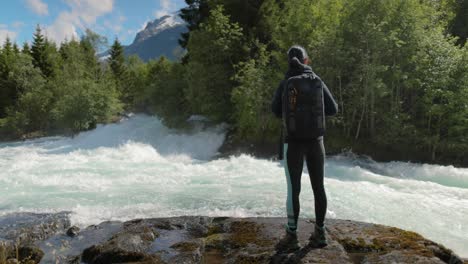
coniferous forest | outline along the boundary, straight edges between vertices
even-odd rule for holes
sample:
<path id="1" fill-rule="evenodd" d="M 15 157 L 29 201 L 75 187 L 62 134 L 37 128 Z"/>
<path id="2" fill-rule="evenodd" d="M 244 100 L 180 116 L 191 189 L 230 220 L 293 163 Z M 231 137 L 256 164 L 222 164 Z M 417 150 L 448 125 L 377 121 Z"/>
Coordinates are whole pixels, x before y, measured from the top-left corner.
<path id="1" fill-rule="evenodd" d="M 468 0 L 462 0 L 270 0 L 186 0 L 187 6 L 179 14 L 187 22 L 188 32 L 180 37 L 180 44 L 187 52 L 177 62 L 162 58 L 145 63 L 137 57 L 125 57 L 123 48 L 117 39 L 111 45 L 109 58 L 100 62 L 96 53 L 107 41 L 89 29 L 78 39 L 72 39 L 58 45 L 46 38 L 39 25 L 29 45 L 7 41 L 0 47 L 0 133 L 2 139 L 14 139 L 56 134 L 70 135 L 94 128 L 97 124 L 111 122 L 126 112 L 149 112 L 158 116 L 170 127 L 183 127 L 186 119 L 193 114 L 208 116 L 213 122 L 227 122 L 236 141 L 269 144 L 277 144 L 281 123 L 271 114 L 271 99 L 287 68 L 286 52 L 292 44 L 303 45 L 308 51 L 313 69 L 325 81 L 339 103 L 339 115 L 328 120 L 327 150 L 338 151 L 345 149 L 383 159 L 397 159 L 468 166 L 468 44 Z"/>

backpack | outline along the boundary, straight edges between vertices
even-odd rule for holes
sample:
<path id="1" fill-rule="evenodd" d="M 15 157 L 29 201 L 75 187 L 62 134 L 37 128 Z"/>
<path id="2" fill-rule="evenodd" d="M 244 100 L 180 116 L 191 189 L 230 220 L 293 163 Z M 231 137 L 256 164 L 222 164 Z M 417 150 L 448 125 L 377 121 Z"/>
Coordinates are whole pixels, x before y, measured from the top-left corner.
<path id="1" fill-rule="evenodd" d="M 322 81 L 314 74 L 301 74 L 303 75 L 294 76 L 288 79 L 283 90 L 282 98 L 283 114 L 283 124 L 286 138 L 291 139 L 315 139 L 324 135 L 325 129 L 325 124 L 324 101 Z"/>

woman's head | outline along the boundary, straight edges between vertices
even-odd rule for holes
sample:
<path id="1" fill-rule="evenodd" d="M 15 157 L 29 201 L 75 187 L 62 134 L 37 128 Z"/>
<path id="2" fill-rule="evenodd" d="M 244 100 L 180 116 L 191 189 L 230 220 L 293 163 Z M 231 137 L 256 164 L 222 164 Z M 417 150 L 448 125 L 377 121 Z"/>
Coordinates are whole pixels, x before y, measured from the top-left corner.
<path id="1" fill-rule="evenodd" d="M 307 53 L 305 49 L 301 46 L 297 45 L 293 45 L 288 51 L 288 60 L 291 64 L 291 60 L 292 62 L 293 58 L 297 58 L 300 62 L 304 64 L 308 64 L 309 62 L 308 54 Z"/>

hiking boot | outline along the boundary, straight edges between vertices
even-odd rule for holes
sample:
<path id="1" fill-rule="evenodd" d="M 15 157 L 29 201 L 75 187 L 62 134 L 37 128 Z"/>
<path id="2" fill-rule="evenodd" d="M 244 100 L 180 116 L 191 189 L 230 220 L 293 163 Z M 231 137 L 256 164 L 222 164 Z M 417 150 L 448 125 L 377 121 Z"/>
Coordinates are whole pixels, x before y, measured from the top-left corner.
<path id="1" fill-rule="evenodd" d="M 324 227 L 320 227 L 316 224 L 315 223 L 314 233 L 312 234 L 311 235 L 309 239 L 310 241 L 310 245 L 315 248 L 321 248 L 327 246 L 327 242 L 325 229 Z"/>
<path id="2" fill-rule="evenodd" d="M 285 236 L 281 239 L 275 247 L 276 251 L 279 253 L 290 253 L 295 251 L 299 249 L 300 247 L 297 237 L 297 233 L 288 231 L 287 230 Z"/>

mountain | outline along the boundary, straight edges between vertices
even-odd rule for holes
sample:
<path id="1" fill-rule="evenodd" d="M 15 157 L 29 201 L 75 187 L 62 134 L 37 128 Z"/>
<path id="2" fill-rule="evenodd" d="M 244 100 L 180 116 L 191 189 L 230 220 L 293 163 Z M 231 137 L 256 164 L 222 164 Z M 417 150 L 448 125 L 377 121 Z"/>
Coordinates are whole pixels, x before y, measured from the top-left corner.
<path id="1" fill-rule="evenodd" d="M 186 24 L 178 15 L 178 13 L 164 16 L 147 23 L 144 29 L 138 32 L 132 44 L 124 47 L 125 56 L 138 55 L 142 60 L 147 61 L 151 59 L 156 59 L 163 56 L 171 60 L 175 60 L 181 57 L 184 51 L 182 47 L 179 45 L 178 40 L 181 34 L 188 31 Z M 107 51 L 99 55 L 102 60 L 108 57 L 109 52 Z"/>

